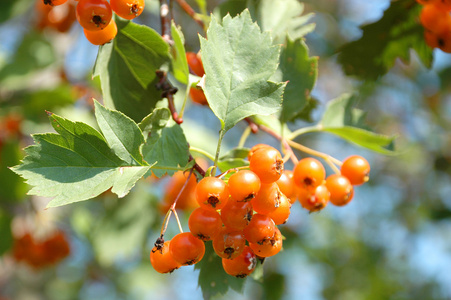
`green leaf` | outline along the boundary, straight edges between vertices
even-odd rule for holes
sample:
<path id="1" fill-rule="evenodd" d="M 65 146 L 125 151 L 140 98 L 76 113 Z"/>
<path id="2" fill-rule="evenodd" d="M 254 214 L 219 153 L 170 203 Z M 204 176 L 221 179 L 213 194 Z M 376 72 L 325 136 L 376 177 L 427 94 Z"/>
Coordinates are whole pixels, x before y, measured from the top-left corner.
<path id="1" fill-rule="evenodd" d="M 166 127 L 160 128 L 157 126 L 152 129 L 149 137 L 143 147 L 143 151 L 144 159 L 150 164 L 152 164 L 152 171 L 158 178 L 166 174 L 171 175 L 180 170 L 188 163 L 189 153 L 188 143 L 183 132 L 182 128 L 173 121 L 169 121 Z M 150 175 L 150 171 L 149 173 L 146 175 Z"/>
<path id="2" fill-rule="evenodd" d="M 144 143 L 144 136 L 137 124 L 132 120 L 120 112 L 110 110 L 104 107 L 98 102 L 94 100 L 95 108 L 95 115 L 101 131 L 106 140 L 111 148 L 118 157 L 129 165 L 148 165 L 143 161 L 143 157 L 140 150 L 140 146 Z"/>
<path id="3" fill-rule="evenodd" d="M 218 165 L 219 169 L 225 172 L 226 171 L 230 169 L 236 168 L 249 165 L 249 163 L 247 160 L 247 156 L 249 152 L 250 148 L 234 148 L 226 153 L 220 157 L 218 161 Z"/>
<path id="4" fill-rule="evenodd" d="M 370 132 L 363 123 L 365 115 L 361 110 L 353 108 L 356 98 L 350 95 L 344 95 L 329 102 L 325 112 L 321 121 L 316 128 L 319 131 L 323 131 L 331 133 L 340 137 L 348 141 L 358 145 L 383 154 L 392 155 L 397 153 L 393 150 L 394 137 L 390 137 Z"/>
<path id="5" fill-rule="evenodd" d="M 241 293 L 246 279 L 233 277 L 224 272 L 222 265 L 222 259 L 214 251 L 210 241 L 205 243 L 206 249 L 205 254 L 202 260 L 195 265 L 195 269 L 200 269 L 198 280 L 198 284 L 202 291 L 204 299 L 210 299 L 217 295 L 224 295 L 230 288 Z"/>
<path id="6" fill-rule="evenodd" d="M 13 166 L 19 163 L 23 155 L 21 151 L 20 144 L 18 140 L 10 139 L 6 139 L 0 147 L 0 191 L 0 203 L 10 203 L 20 201 L 24 199 L 26 192 L 26 188 L 27 188 L 22 179 L 9 170 L 8 167 Z"/>
<path id="7" fill-rule="evenodd" d="M 22 164 L 12 168 L 13 171 L 25 178 L 32 187 L 28 194 L 55 198 L 48 203 L 47 207 L 55 207 L 92 198 L 109 189 L 120 197 L 124 197 L 139 179 L 149 170 L 150 166 L 137 166 L 128 164 L 117 156 L 108 145 L 104 137 L 97 131 L 89 125 L 79 122 L 73 122 L 53 114 L 49 113 L 51 123 L 57 133 L 37 134 L 32 136 L 36 144 L 25 149 L 27 155 L 23 160 Z"/>
<path id="8" fill-rule="evenodd" d="M 121 111 L 136 122 L 138 122 L 153 110 L 158 100 L 161 100 L 161 92 L 156 89 L 156 84 L 158 80 L 155 72 L 169 59 L 169 47 L 157 32 L 146 26 L 136 24 L 116 18 L 118 29 L 118 33 L 113 42 L 100 47 L 94 70 L 93 77 L 100 76 L 102 90 L 105 104 L 109 108 Z"/>
<path id="9" fill-rule="evenodd" d="M 201 14 L 206 15 L 207 15 L 207 1 L 205 0 L 196 0 L 196 2 L 200 10 Z"/>
<path id="10" fill-rule="evenodd" d="M 174 43 L 172 50 L 171 48 L 172 71 L 175 78 L 177 80 L 181 83 L 187 85 L 189 81 L 189 69 L 187 61 L 186 56 L 184 45 L 184 39 L 183 34 L 179 28 L 178 29 L 173 20 L 171 23 L 171 32 Z"/>
<path id="11" fill-rule="evenodd" d="M 218 6 L 215 10 L 215 14 L 219 19 L 229 14 L 235 16 L 248 7 L 253 19 L 255 19 L 263 31 L 271 31 L 272 37 L 275 43 L 283 43 L 287 34 L 294 39 L 299 39 L 315 29 L 315 24 L 305 24 L 312 18 L 313 14 L 309 14 L 301 16 L 304 10 L 304 4 L 296 0 L 280 0 L 276 1 L 272 0 L 229 0 Z"/>
<path id="12" fill-rule="evenodd" d="M 398 1 L 392 1 L 390 6 L 384 13 L 383 17 L 378 21 L 374 23 L 362 26 L 363 36 L 358 40 L 346 44 L 341 50 L 338 59 L 347 75 L 354 75 L 364 79 L 374 80 L 383 75 L 394 65 L 396 59 L 399 58 L 407 62 L 410 60 L 410 50 L 414 49 L 425 66 L 431 68 L 433 56 L 431 48 L 426 45 L 423 34 L 423 28 L 418 21 L 418 17 L 422 6 L 411 0 L 400 0 Z"/>
<path id="13" fill-rule="evenodd" d="M 280 116 L 281 122 L 285 123 L 289 121 L 293 121 L 300 116 L 304 109 L 309 103 L 311 101 L 310 93 L 317 79 L 318 67 L 318 57 L 308 57 L 308 47 L 302 39 L 298 39 L 294 41 L 287 37 L 286 44 L 282 49 L 280 60 L 279 70 L 281 75 L 280 81 L 288 81 L 283 97 L 283 104 Z"/>
<path id="14" fill-rule="evenodd" d="M 280 47 L 272 45 L 272 41 L 268 32 L 262 33 L 259 28 L 252 20 L 249 11 L 245 10 L 242 14 L 232 19 L 228 14 L 223 20 L 222 26 L 213 16 L 207 34 L 208 40 L 201 37 L 201 47 L 203 64 L 206 74 L 205 86 L 203 88 L 211 109 L 220 120 L 223 130 L 227 131 L 244 118 L 256 114 L 267 115 L 275 113 L 280 109 L 281 99 L 285 85 L 284 83 L 276 83 L 268 81 L 277 68 Z"/>
<path id="15" fill-rule="evenodd" d="M 171 114 L 168 108 L 156 108 L 153 112 L 144 118 L 138 125 L 145 136 L 147 136 L 152 130 L 157 131 L 158 131 L 164 128 L 168 123 L 171 117 Z"/>

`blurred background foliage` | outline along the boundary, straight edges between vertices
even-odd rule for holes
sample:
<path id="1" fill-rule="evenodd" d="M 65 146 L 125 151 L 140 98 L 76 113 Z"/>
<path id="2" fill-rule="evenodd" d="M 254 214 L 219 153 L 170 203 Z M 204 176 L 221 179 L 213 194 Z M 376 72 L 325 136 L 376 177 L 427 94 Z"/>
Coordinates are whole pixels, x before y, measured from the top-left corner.
<path id="1" fill-rule="evenodd" d="M 398 156 L 387 157 L 358 148 L 330 135 L 319 133 L 305 134 L 300 142 L 342 159 L 352 154 L 359 154 L 367 158 L 372 167 L 371 180 L 367 185 L 358 188 L 351 204 L 343 208 L 329 206 L 320 213 L 310 214 L 295 202 L 289 221 L 281 229 L 286 238 L 283 252 L 267 260 L 257 275 L 232 288 L 224 295 L 211 295 L 215 298 L 257 299 L 451 299 L 451 84 L 451 57 L 438 51 L 432 53 L 408 51 L 408 60 L 394 59 L 387 73 L 369 78 L 345 75 L 338 54 L 348 43 L 361 37 L 360 25 L 378 21 L 391 3 L 387 0 L 367 1 L 351 0 L 305 0 L 305 14 L 313 11 L 316 29 L 305 37 L 311 55 L 319 56 L 318 80 L 312 94 L 319 102 L 311 118 L 318 120 L 327 102 L 345 92 L 356 92 L 359 96 L 358 107 L 367 112 L 368 123 L 376 132 L 397 136 Z M 62 10 L 57 18 L 40 9 L 34 0 L 8 1 L 0 3 L 0 299 L 197 299 L 202 297 L 194 267 L 185 267 L 169 275 L 158 274 L 152 269 L 148 257 L 162 222 L 161 202 L 168 189 L 170 178 L 141 180 L 126 198 L 120 199 L 107 192 L 96 199 L 58 208 L 43 210 L 48 199 L 26 196 L 27 185 L 7 168 L 17 164 L 25 153 L 21 150 L 32 142 L 29 134 L 51 131 L 45 111 L 51 111 L 71 119 L 93 124 L 92 98 L 101 99 L 99 83 L 90 76 L 98 48 L 86 41 L 79 25 Z M 185 113 L 185 131 L 191 144 L 213 152 L 211 140 L 215 140 L 220 126 L 208 108 L 190 104 Z M 60 245 L 70 245 L 70 255 L 57 262 L 50 261 L 43 266 L 32 266 L 19 258 L 20 247 L 45 249 L 45 245 L 56 232 L 64 232 L 64 238 Z M 188 51 L 197 51 L 199 47 L 197 33 L 204 34 L 201 28 L 174 4 L 174 19 L 182 27 Z M 145 13 L 136 20 L 159 30 L 158 1 L 147 0 Z M 194 1 L 187 1 L 196 9 L 206 4 L 206 11 L 212 11 L 220 4 L 231 7 L 243 6 L 243 1 Z M 246 124 L 238 124 L 225 138 L 224 149 L 235 147 Z M 262 141 L 277 146 L 277 142 L 258 134 L 247 139 L 246 147 Z M 33 241 L 19 240 L 27 231 L 32 233 Z M 172 236 L 178 229 L 171 221 L 168 235 Z M 186 229 L 187 215 L 181 213 L 182 223 Z M 296 122 L 291 128 L 306 126 L 304 122 Z M 362 52 L 373 53 L 371 44 Z"/>

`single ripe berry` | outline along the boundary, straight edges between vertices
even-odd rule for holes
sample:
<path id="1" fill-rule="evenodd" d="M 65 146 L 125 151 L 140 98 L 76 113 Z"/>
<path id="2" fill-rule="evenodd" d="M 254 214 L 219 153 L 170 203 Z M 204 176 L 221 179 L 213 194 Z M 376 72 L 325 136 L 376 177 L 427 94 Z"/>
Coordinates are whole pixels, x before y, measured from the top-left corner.
<path id="1" fill-rule="evenodd" d="M 268 257 L 276 255 L 282 248 L 283 239 L 279 229 L 278 230 L 277 226 L 273 237 L 261 243 L 249 243 L 249 247 L 253 250 L 256 255 L 260 257 Z"/>
<path id="2" fill-rule="evenodd" d="M 77 19 L 80 24 L 84 29 L 92 31 L 101 30 L 105 28 L 110 22 L 112 18 L 112 10 L 107 0 L 80 0 L 76 8 L 76 15 Z"/>
<path id="3" fill-rule="evenodd" d="M 203 257 L 205 253 L 205 247 L 204 242 L 196 237 L 190 232 L 183 232 L 185 233 L 180 233 L 173 237 L 170 244 L 169 249 L 171 255 L 176 262 L 182 265 L 190 265 L 195 264 L 200 261 Z"/>
<path id="4" fill-rule="evenodd" d="M 244 236 L 248 242 L 253 243 L 260 243 L 273 237 L 276 229 L 275 223 L 269 216 L 260 214 L 255 214 L 246 228 L 243 230 Z"/>
<path id="5" fill-rule="evenodd" d="M 357 155 L 353 155 L 344 160 L 341 169 L 341 174 L 349 179 L 350 183 L 353 185 L 361 185 L 369 180 L 370 166 L 367 160 L 362 157 Z"/>
<path id="6" fill-rule="evenodd" d="M 293 171 L 293 179 L 296 185 L 302 188 L 311 189 L 315 188 L 321 184 L 325 180 L 326 172 L 324 166 L 317 159 L 313 158 L 304 158 L 299 161 L 296 165 Z"/>
<path id="7" fill-rule="evenodd" d="M 218 234 L 215 235 L 212 241 L 213 248 L 216 254 L 222 258 L 231 259 L 235 258 L 240 255 L 243 251 L 245 246 L 245 238 L 242 231 L 238 231 L 224 227 L 223 227 Z"/>
<path id="8" fill-rule="evenodd" d="M 196 189 L 196 198 L 198 203 L 201 207 L 207 209 L 219 210 L 223 208 L 226 204 L 228 200 L 229 196 L 229 191 L 227 186 L 225 182 L 219 178 L 213 177 L 205 177 L 198 182 Z"/>
<path id="9" fill-rule="evenodd" d="M 188 65 L 191 71 L 196 75 L 200 77 L 202 77 L 205 73 L 200 54 L 200 52 L 196 53 L 192 52 L 186 52 L 186 56 Z"/>
<path id="10" fill-rule="evenodd" d="M 144 8 L 145 4 L 145 0 L 110 0 L 110 5 L 112 10 L 119 16 L 125 19 L 131 20 L 132 19 L 139 16 L 142 12 Z"/>
<path id="11" fill-rule="evenodd" d="M 229 191 L 232 198 L 237 201 L 249 201 L 254 198 L 260 189 L 261 185 L 260 178 L 253 172 L 249 170 L 241 170 L 231 175 L 228 181 Z"/>
<path id="12" fill-rule="evenodd" d="M 451 17 L 448 12 L 441 9 L 435 5 L 425 5 L 422 9 L 420 13 L 420 21 L 423 26 L 427 29 L 435 33 L 441 33 L 450 29 L 451 23 Z"/>
<path id="13" fill-rule="evenodd" d="M 266 144 L 260 143 L 255 145 L 250 149 L 250 150 L 247 157 L 250 162 L 250 160 L 253 154 L 256 151 L 262 148 L 269 148 L 276 149 Z"/>
<path id="14" fill-rule="evenodd" d="M 260 190 L 255 198 L 251 200 L 254 211 L 261 214 L 268 214 L 273 211 L 280 206 L 280 198 L 283 196 L 277 184 L 275 182 L 268 184 L 262 184 Z"/>
<path id="15" fill-rule="evenodd" d="M 245 246 L 243 252 L 237 257 L 233 259 L 228 259 L 222 258 L 222 264 L 224 269 L 227 274 L 240 278 L 243 278 L 251 274 L 254 270 L 257 264 L 257 258 L 253 251 L 249 246 Z"/>
<path id="16" fill-rule="evenodd" d="M 253 214 L 253 210 L 252 206 L 250 202 L 238 202 L 231 199 L 227 203 L 221 210 L 221 219 L 224 225 L 230 229 L 239 230 L 243 230 L 249 223 L 252 218 Z"/>
<path id="17" fill-rule="evenodd" d="M 289 199 L 290 203 L 294 203 L 296 200 L 297 188 L 294 182 L 293 176 L 293 172 L 289 170 L 284 170 L 284 171 L 281 176 L 276 182 L 279 187 L 280 191 Z"/>
<path id="18" fill-rule="evenodd" d="M 330 202 L 337 206 L 343 206 L 350 202 L 353 196 L 353 187 L 348 178 L 342 175 L 337 174 L 333 174 L 326 178 L 326 186 L 330 193 Z"/>
<path id="19" fill-rule="evenodd" d="M 56 6 L 64 4 L 64 3 L 68 1 L 66 0 L 43 0 L 43 2 L 45 5 Z"/>
<path id="20" fill-rule="evenodd" d="M 290 215 L 291 211 L 291 203 L 287 197 L 283 194 L 282 193 L 280 200 L 279 208 L 278 206 L 274 211 L 269 213 L 267 216 L 271 218 L 277 226 L 278 225 L 285 224 L 287 221 Z"/>
<path id="21" fill-rule="evenodd" d="M 262 183 L 272 183 L 278 180 L 282 174 L 284 169 L 284 164 L 281 155 L 279 151 L 271 147 L 263 147 L 255 151 L 252 155 L 250 159 L 250 170 L 254 172 L 260 179 Z"/>
<path id="22" fill-rule="evenodd" d="M 84 29 L 83 29 L 85 37 L 94 45 L 103 45 L 113 40 L 117 34 L 117 27 L 116 23 L 112 18 L 110 22 L 103 30 L 95 31 L 91 31 Z"/>
<path id="23" fill-rule="evenodd" d="M 191 99 L 193 102 L 201 105 L 208 105 L 208 102 L 204 93 L 202 89 L 196 87 L 192 87 L 189 92 Z"/>
<path id="24" fill-rule="evenodd" d="M 210 241 L 213 237 L 222 227 L 221 214 L 220 216 L 218 212 L 201 208 L 196 208 L 191 214 L 188 221 L 188 225 L 192 234 L 196 236 L 203 241 Z"/>
<path id="25" fill-rule="evenodd" d="M 328 204 L 330 197 L 330 193 L 325 185 L 319 185 L 313 190 L 301 188 L 298 197 L 299 201 L 303 207 L 311 212 L 315 212 L 321 210 Z"/>
<path id="26" fill-rule="evenodd" d="M 169 250 L 170 246 L 170 241 L 164 242 L 164 246 L 160 248 L 154 247 L 150 253 L 150 261 L 153 267 L 157 272 L 162 273 L 170 273 L 179 268 L 181 264 L 175 261 L 172 257 Z"/>

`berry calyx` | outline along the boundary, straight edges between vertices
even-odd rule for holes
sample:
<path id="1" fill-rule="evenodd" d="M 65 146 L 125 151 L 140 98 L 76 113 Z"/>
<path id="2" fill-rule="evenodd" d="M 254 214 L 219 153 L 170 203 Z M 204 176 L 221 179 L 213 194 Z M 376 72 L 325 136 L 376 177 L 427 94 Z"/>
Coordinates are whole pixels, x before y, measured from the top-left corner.
<path id="1" fill-rule="evenodd" d="M 163 247 L 154 247 L 150 253 L 150 261 L 153 267 L 157 272 L 162 273 L 170 273 L 179 268 L 181 264 L 175 261 L 171 255 L 169 250 L 170 246 L 170 241 L 165 241 Z"/>
<path id="2" fill-rule="evenodd" d="M 80 0 L 76 8 L 76 17 L 81 26 L 85 29 L 91 31 L 96 31 L 104 29 L 110 22 L 112 18 L 112 10 L 108 1 L 104 0 Z"/>

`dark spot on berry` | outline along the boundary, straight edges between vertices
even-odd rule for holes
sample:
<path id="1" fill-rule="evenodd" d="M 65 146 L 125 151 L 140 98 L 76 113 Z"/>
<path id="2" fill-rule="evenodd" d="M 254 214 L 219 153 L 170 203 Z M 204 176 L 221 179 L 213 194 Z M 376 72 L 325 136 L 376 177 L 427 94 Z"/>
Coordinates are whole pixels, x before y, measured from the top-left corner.
<path id="1" fill-rule="evenodd" d="M 282 173 L 284 170 L 284 165 L 283 160 L 277 160 L 275 164 L 275 170 L 277 173 L 278 174 L 282 174 Z"/>
<path id="2" fill-rule="evenodd" d="M 136 4 L 133 4 L 130 9 L 131 14 L 138 15 L 139 11 L 140 11 L 140 7 Z"/>
<path id="3" fill-rule="evenodd" d="M 209 196 L 207 201 L 209 205 L 210 204 L 214 209 L 219 202 L 220 202 L 217 196 Z"/>
<path id="4" fill-rule="evenodd" d="M 98 26 L 105 23 L 102 18 L 102 17 L 98 15 L 94 15 L 92 18 L 92 22 Z"/>
<path id="5" fill-rule="evenodd" d="M 303 181 L 305 186 L 309 186 L 313 185 L 314 181 L 313 179 L 309 177 L 305 177 Z"/>
<path id="6" fill-rule="evenodd" d="M 445 46 L 445 41 L 441 38 L 439 38 L 438 41 L 438 45 L 441 47 Z"/>
<path id="7" fill-rule="evenodd" d="M 247 274 L 239 274 L 234 277 L 240 278 L 243 278 L 247 277 Z"/>
<path id="8" fill-rule="evenodd" d="M 244 198 L 244 202 L 250 201 L 251 200 L 255 198 L 255 193 L 252 193 L 250 194 Z"/>
<path id="9" fill-rule="evenodd" d="M 235 251 L 234 248 L 230 247 L 229 247 L 225 249 L 224 252 L 227 256 L 228 259 L 230 259 L 232 255 Z"/>

